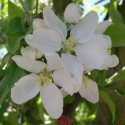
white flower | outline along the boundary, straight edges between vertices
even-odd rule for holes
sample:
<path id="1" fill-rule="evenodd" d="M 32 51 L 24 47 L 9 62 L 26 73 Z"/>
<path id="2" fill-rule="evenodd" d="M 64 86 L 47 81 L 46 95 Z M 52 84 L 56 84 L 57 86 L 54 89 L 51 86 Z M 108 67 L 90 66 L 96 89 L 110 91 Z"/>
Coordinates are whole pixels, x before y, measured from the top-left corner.
<path id="1" fill-rule="evenodd" d="M 60 91 L 55 84 L 50 81 L 50 80 L 52 77 L 52 71 L 56 69 L 62 69 L 62 65 L 59 57 L 58 54 L 54 53 L 46 53 L 47 64 L 44 64 L 44 63 L 30 58 L 32 53 L 29 53 L 29 57 L 18 55 L 12 57 L 12 58 L 16 63 L 18 66 L 32 73 L 19 79 L 11 91 L 11 97 L 14 102 L 18 104 L 21 104 L 31 99 L 37 95 L 40 91 L 40 95 L 42 99 L 42 102 L 46 110 L 51 117 L 55 118 L 55 119 L 60 117 L 63 111 L 63 99 L 62 95 Z M 59 84 L 57 83 L 56 83 L 57 85 Z M 64 84 L 66 85 L 65 82 Z"/>
<path id="2" fill-rule="evenodd" d="M 80 16 L 81 17 L 83 13 L 81 9 L 80 10 L 80 6 L 79 8 L 76 4 L 73 3 L 70 3 L 66 8 L 64 12 L 64 18 L 67 23 L 76 23 L 80 20 Z"/>
<path id="3" fill-rule="evenodd" d="M 79 86 L 74 86 L 76 87 L 76 91 L 74 91 L 74 93 L 79 92 L 79 93 L 81 96 L 82 97 L 89 101 L 89 102 L 93 103 L 97 103 L 99 100 L 99 93 L 97 83 L 88 78 L 87 76 L 83 75 L 83 78 L 82 85 L 78 87 Z M 63 96 L 63 98 L 69 94 L 70 93 L 66 92 L 63 88 L 60 90 Z"/>
<path id="4" fill-rule="evenodd" d="M 98 16 L 96 12 L 92 11 L 90 12 L 71 29 L 71 36 L 66 40 L 67 33 L 67 29 L 65 24 L 60 20 L 58 18 L 54 13 L 49 7 L 45 7 L 43 10 L 43 15 L 45 24 L 47 28 L 46 29 L 44 28 L 34 30 L 33 35 L 27 35 L 25 38 L 26 42 L 30 45 L 38 49 L 43 52 L 47 52 L 48 51 L 52 52 L 55 51 L 59 51 L 62 47 L 64 51 L 68 52 L 75 51 L 76 54 L 78 59 L 83 63 L 85 67 L 95 68 L 98 69 L 102 69 L 103 64 L 105 60 L 108 56 L 108 53 L 106 52 L 106 48 L 103 47 L 111 44 L 110 38 L 108 36 L 101 34 L 94 34 L 97 28 L 98 18 Z M 98 45 L 98 47 L 95 46 Z M 85 50 L 83 49 L 86 48 Z M 99 46 L 99 50 L 98 48 Z"/>

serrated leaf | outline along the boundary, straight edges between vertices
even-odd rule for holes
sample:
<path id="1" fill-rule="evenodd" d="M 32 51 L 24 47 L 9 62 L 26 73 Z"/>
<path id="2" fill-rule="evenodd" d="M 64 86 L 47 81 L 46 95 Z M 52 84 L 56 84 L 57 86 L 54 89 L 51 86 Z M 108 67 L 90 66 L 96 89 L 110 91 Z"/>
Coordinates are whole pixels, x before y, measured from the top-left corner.
<path id="1" fill-rule="evenodd" d="M 110 36 L 112 41 L 112 47 L 116 47 L 125 46 L 125 25 L 123 24 L 114 24 L 110 26 L 109 26 L 104 33 L 106 35 Z"/>
<path id="2" fill-rule="evenodd" d="M 9 0 L 8 1 L 8 11 L 9 19 L 12 19 L 14 17 L 20 17 L 20 18 L 24 17 L 24 13 L 25 14 L 23 10 L 22 10 L 12 2 Z"/>
<path id="3" fill-rule="evenodd" d="M 64 102 L 68 104 L 72 103 L 75 99 L 75 98 L 74 94 L 73 96 L 68 95 L 64 98 Z"/>
<path id="4" fill-rule="evenodd" d="M 18 50 L 20 44 L 20 40 L 24 38 L 24 32 L 20 31 L 21 32 L 17 32 L 13 34 L 8 31 L 6 32 L 7 40 L 10 52 L 13 54 Z"/>
<path id="5" fill-rule="evenodd" d="M 17 82 L 22 75 L 23 71 L 23 69 L 19 68 L 14 62 L 12 65 L 11 63 L 11 67 L 10 65 L 8 69 L 7 69 L 4 77 L 0 83 L 0 97 L 9 89 Z"/>
<path id="6" fill-rule="evenodd" d="M 110 15 L 113 23 L 123 23 L 123 21 L 122 17 L 120 13 L 117 9 L 117 2 L 119 1 L 115 0 L 112 0 L 109 7 L 108 12 L 109 10 L 109 15 Z"/>
<path id="7" fill-rule="evenodd" d="M 8 24 L 8 29 L 10 33 L 15 33 L 20 31 L 23 30 L 23 27 L 21 23 L 21 18 L 19 17 L 15 17 L 11 19 Z"/>
<path id="8" fill-rule="evenodd" d="M 99 93 L 102 99 L 106 102 L 110 109 L 112 114 L 112 124 L 115 120 L 115 114 L 116 108 L 114 103 L 110 96 L 104 91 L 103 90 L 99 90 Z"/>
<path id="9" fill-rule="evenodd" d="M 121 70 L 117 72 L 113 75 L 107 80 L 107 83 L 111 83 L 115 81 L 117 81 L 124 80 L 125 78 L 125 67 L 123 67 L 122 70 Z"/>

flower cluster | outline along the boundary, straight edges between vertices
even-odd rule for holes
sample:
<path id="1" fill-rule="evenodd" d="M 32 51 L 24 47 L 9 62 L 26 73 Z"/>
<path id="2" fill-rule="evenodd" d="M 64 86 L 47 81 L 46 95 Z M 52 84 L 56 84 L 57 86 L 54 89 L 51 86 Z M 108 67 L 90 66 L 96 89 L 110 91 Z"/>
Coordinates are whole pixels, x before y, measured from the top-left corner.
<path id="1" fill-rule="evenodd" d="M 119 61 L 116 55 L 110 55 L 109 50 L 111 47 L 111 40 L 109 36 L 103 34 L 107 27 L 113 23 L 108 21 L 104 21 L 98 24 L 98 14 L 94 11 L 90 12 L 81 19 L 82 12 L 80 8 L 72 3 L 66 7 L 64 14 L 64 18 L 67 23 L 70 23 L 70 27 L 67 28 L 66 24 L 59 19 L 49 7 L 45 7 L 43 10 L 43 19 L 33 19 L 33 34 L 29 34 L 25 36 L 25 41 L 29 46 L 21 48 L 21 55 L 16 55 L 12 57 L 18 66 L 29 72 L 29 74 L 19 79 L 11 91 L 11 96 L 13 101 L 18 104 L 21 104 L 27 101 L 36 96 L 39 92 L 42 99 L 42 102 L 46 110 L 50 116 L 56 119 L 60 117 L 63 111 L 63 98 L 68 94 L 72 95 L 77 92 L 83 97 L 92 103 L 97 103 L 99 99 L 98 87 L 96 83 L 87 77 L 85 74 L 86 73 L 94 69 L 101 70 L 116 66 L 119 62 Z"/>

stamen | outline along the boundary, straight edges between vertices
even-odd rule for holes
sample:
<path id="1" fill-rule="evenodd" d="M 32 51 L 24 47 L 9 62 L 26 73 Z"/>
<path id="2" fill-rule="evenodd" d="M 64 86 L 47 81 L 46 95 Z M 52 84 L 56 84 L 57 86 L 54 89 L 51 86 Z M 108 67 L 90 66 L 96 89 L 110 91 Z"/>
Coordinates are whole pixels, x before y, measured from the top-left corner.
<path id="1" fill-rule="evenodd" d="M 82 77 L 83 84 L 86 90 L 88 87 L 88 82 L 89 78 L 87 76 L 83 75 L 83 79 Z"/>
<path id="2" fill-rule="evenodd" d="M 37 81 L 40 85 L 44 85 L 44 83 L 49 83 L 50 81 L 50 73 L 46 71 L 48 70 L 44 69 L 39 75 L 39 76 L 37 80 Z"/>
<path id="3" fill-rule="evenodd" d="M 73 37 L 72 36 L 70 37 L 63 43 L 65 51 L 70 51 L 68 52 L 73 51 L 73 48 L 78 45 L 78 41 Z"/>

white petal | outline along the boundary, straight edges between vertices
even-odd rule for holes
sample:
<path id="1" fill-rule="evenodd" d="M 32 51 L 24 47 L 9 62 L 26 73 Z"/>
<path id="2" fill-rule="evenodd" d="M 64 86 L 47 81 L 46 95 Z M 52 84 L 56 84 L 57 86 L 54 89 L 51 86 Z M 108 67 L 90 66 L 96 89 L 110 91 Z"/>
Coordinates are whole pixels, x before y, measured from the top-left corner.
<path id="1" fill-rule="evenodd" d="M 65 72 L 66 71 L 68 75 L 71 79 L 74 84 L 82 84 L 82 76 L 84 69 L 82 64 L 77 58 L 77 57 L 72 55 L 68 53 L 64 54 L 62 54 L 61 57 L 63 64 Z"/>
<path id="2" fill-rule="evenodd" d="M 55 84 L 61 87 L 67 92 L 71 95 L 73 95 L 74 91 L 74 85 L 71 80 L 69 76 L 68 76 L 64 70 L 55 70 L 53 74 L 52 75 L 53 79 Z"/>
<path id="3" fill-rule="evenodd" d="M 26 43 L 33 47 L 41 51 L 41 52 L 45 52 L 58 51 L 61 49 L 61 42 L 62 42 L 61 38 L 59 34 L 53 30 L 49 29 L 36 29 L 35 31 L 34 29 L 33 35 L 30 35 L 30 34 L 25 37 L 25 41 L 28 42 Z"/>
<path id="4" fill-rule="evenodd" d="M 114 67 L 118 65 L 119 64 L 119 60 L 117 56 L 115 55 L 111 55 L 112 57 L 112 64 L 108 67 Z"/>
<path id="5" fill-rule="evenodd" d="M 103 21 L 98 24 L 96 29 L 95 32 L 95 33 L 100 34 L 104 33 L 104 31 L 113 23 L 107 20 L 105 21 Z"/>
<path id="6" fill-rule="evenodd" d="M 97 84 L 93 81 L 89 79 L 88 81 L 87 79 L 87 83 L 85 83 L 86 84 L 88 85 L 83 85 L 85 84 L 83 83 L 84 84 L 80 87 L 79 91 L 80 95 L 86 99 L 90 102 L 93 103 L 97 103 L 99 100 L 99 95 L 98 88 Z"/>
<path id="7" fill-rule="evenodd" d="M 55 52 L 48 52 L 44 54 L 46 58 L 47 62 L 47 70 L 50 71 L 58 69 L 62 69 L 63 67 L 61 60 L 61 59 L 57 53 Z"/>
<path id="8" fill-rule="evenodd" d="M 42 19 L 37 18 L 33 20 L 33 27 L 34 31 L 36 29 L 42 28 L 46 28 L 46 26 L 43 19 Z"/>
<path id="9" fill-rule="evenodd" d="M 36 49 L 30 46 L 24 47 L 26 48 L 22 47 L 21 49 L 21 53 L 22 55 L 31 59 L 36 60 Z"/>
<path id="10" fill-rule="evenodd" d="M 63 98 L 61 93 L 59 89 L 52 83 L 49 83 L 41 87 L 40 93 L 41 99 L 42 97 L 42 102 L 48 114 L 52 117 L 56 119 L 60 117 L 63 111 Z"/>
<path id="11" fill-rule="evenodd" d="M 67 33 L 67 28 L 65 24 L 59 19 L 49 7 L 45 7 L 43 10 L 43 15 L 44 21 L 47 27 L 54 30 L 59 33 L 63 41 L 66 39 Z"/>
<path id="12" fill-rule="evenodd" d="M 38 77 L 37 75 L 32 73 L 32 74 L 22 77 L 11 90 L 11 97 L 13 101 L 17 104 L 21 104 L 31 99 L 37 95 L 40 90 L 40 86 L 39 85 L 36 81 Z"/>
<path id="13" fill-rule="evenodd" d="M 78 59 L 83 63 L 85 67 L 88 67 L 94 69 L 92 68 L 100 69 L 102 66 L 105 60 L 108 56 L 108 54 L 104 48 L 98 45 L 97 47 L 95 43 L 94 45 L 94 41 L 92 38 L 92 40 L 86 43 L 80 45 L 80 44 L 75 47 L 74 50 L 76 53 Z M 100 42 L 99 40 L 98 42 Z"/>
<path id="14" fill-rule="evenodd" d="M 102 69 L 108 69 L 112 63 L 112 57 L 113 56 L 109 55 L 108 56 L 105 60 L 102 66 Z"/>
<path id="15" fill-rule="evenodd" d="M 118 57 L 115 55 L 109 55 L 105 60 L 104 65 L 103 63 L 102 69 L 104 69 L 114 67 L 117 65 L 118 65 L 119 61 Z"/>
<path id="16" fill-rule="evenodd" d="M 63 98 L 67 96 L 68 95 L 70 94 L 67 92 L 62 88 L 60 90 L 62 94 Z"/>
<path id="17" fill-rule="evenodd" d="M 16 63 L 18 66 L 30 72 L 38 73 L 43 70 L 46 66 L 46 64 L 40 61 L 36 61 L 29 58 L 18 55 L 13 56 L 12 58 Z"/>
<path id="18" fill-rule="evenodd" d="M 97 26 L 98 20 L 98 16 L 96 12 L 92 11 L 90 12 L 80 21 L 73 27 L 71 31 L 71 35 L 73 35 L 76 39 L 76 41 L 77 39 L 79 43 L 84 43 L 89 41 L 92 37 L 94 33 Z"/>
<path id="19" fill-rule="evenodd" d="M 85 72 L 86 73 L 90 72 L 94 69 L 89 67 L 88 67 L 84 66 Z"/>
<path id="20" fill-rule="evenodd" d="M 66 22 L 71 23 L 76 23 L 80 20 L 80 16 L 81 17 L 83 13 L 81 9 L 80 10 L 80 6 L 79 8 L 76 4 L 73 3 L 70 3 L 66 8 L 64 12 L 64 18 Z"/>
<path id="21" fill-rule="evenodd" d="M 89 42 L 88 44 L 90 44 L 94 46 L 95 47 L 100 47 L 106 49 L 112 48 L 111 47 L 111 38 L 109 36 L 101 34 L 94 34 L 92 38 Z"/>
<path id="22" fill-rule="evenodd" d="M 43 53 L 41 52 L 42 51 L 36 50 L 37 51 L 36 56 L 37 59 L 41 58 L 43 55 Z"/>

